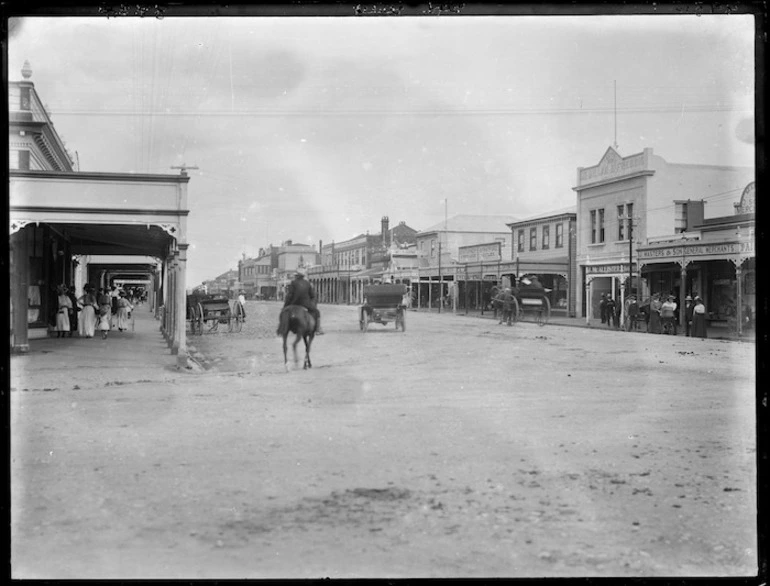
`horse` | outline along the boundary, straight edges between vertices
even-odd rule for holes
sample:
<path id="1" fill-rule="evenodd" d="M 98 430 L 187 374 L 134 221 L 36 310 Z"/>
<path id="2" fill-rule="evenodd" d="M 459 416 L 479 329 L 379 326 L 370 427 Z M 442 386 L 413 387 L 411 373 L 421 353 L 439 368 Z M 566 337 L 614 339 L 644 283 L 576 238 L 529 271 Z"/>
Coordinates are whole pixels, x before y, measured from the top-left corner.
<path id="1" fill-rule="evenodd" d="M 496 311 L 500 313 L 500 324 L 504 323 L 509 326 L 512 325 L 514 317 L 514 297 L 510 290 L 511 289 L 503 289 L 491 300 Z"/>
<path id="2" fill-rule="evenodd" d="M 305 307 L 297 305 L 289 305 L 281 311 L 279 319 L 279 324 L 276 334 L 283 338 L 283 344 L 284 362 L 287 373 L 289 370 L 287 355 L 287 339 L 290 332 L 296 333 L 296 338 L 293 344 L 294 363 L 298 366 L 297 345 L 301 337 L 304 341 L 306 351 L 303 368 L 305 369 L 313 367 L 310 360 L 310 348 L 315 335 L 315 330 L 316 322 L 314 317 Z"/>

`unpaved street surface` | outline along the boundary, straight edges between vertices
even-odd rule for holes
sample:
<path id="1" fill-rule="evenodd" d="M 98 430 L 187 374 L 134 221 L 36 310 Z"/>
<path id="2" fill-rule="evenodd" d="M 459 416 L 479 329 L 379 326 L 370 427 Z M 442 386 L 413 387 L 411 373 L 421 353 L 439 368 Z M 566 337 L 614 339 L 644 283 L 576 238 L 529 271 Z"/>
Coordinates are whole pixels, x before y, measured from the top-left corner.
<path id="1" fill-rule="evenodd" d="M 528 323 L 506 327 L 488 319 L 408 312 L 406 333 L 377 323 L 361 334 L 355 307 L 322 307 L 326 335 L 316 338 L 311 353 L 313 369 L 284 372 L 281 340 L 275 337 L 278 304 L 250 302 L 248 319 L 241 334 L 209 333 L 189 339 L 204 370 L 181 374 L 135 372 L 116 385 L 58 384 L 54 393 L 32 388 L 11 392 L 13 576 L 29 578 L 210 578 L 652 576 L 744 576 L 756 573 L 755 345 Z"/>

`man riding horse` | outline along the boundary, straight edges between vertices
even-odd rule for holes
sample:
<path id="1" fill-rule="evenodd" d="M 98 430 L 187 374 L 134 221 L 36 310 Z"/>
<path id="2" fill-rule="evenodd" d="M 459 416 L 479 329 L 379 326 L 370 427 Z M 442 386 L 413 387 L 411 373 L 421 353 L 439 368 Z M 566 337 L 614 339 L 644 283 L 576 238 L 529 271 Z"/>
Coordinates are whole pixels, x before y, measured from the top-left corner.
<path id="1" fill-rule="evenodd" d="M 304 278 L 306 271 L 304 267 L 297 267 L 294 280 L 287 285 L 284 303 L 284 308 L 293 305 L 297 305 L 305 307 L 315 319 L 316 326 L 315 331 L 315 335 L 323 335 L 320 324 L 320 313 L 317 308 L 315 293 L 314 289 L 311 283 Z"/>

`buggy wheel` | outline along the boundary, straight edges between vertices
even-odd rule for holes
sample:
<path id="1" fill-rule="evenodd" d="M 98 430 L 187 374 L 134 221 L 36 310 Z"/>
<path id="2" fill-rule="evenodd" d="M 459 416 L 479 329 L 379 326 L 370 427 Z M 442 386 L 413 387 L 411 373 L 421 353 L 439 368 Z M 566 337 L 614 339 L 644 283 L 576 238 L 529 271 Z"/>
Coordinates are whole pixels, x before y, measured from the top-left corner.
<path id="1" fill-rule="evenodd" d="M 203 311 L 202 305 L 197 302 L 195 312 L 195 319 L 197 323 L 196 332 L 198 335 L 202 335 L 204 326 Z"/>
<path id="2" fill-rule="evenodd" d="M 241 303 L 236 303 L 235 307 L 235 311 L 234 322 L 232 331 L 237 333 L 241 332 L 244 319 L 243 314 L 243 309 L 240 304 Z"/>
<path id="3" fill-rule="evenodd" d="M 550 317 L 550 302 L 546 297 L 542 297 L 542 304 L 537 316 L 537 322 L 539 326 L 544 326 L 548 321 Z"/>
<path id="4" fill-rule="evenodd" d="M 191 334 L 196 334 L 197 321 L 194 306 L 189 306 L 187 310 L 188 319 L 190 323 Z"/>

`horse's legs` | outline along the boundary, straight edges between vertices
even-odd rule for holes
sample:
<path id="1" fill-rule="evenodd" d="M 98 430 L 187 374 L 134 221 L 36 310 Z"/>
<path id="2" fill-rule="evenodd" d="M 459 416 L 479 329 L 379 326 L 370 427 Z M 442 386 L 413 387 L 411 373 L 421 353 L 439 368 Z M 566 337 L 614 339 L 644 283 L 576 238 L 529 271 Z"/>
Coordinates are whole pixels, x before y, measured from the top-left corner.
<path id="1" fill-rule="evenodd" d="M 288 365 L 287 354 L 287 341 L 288 333 L 287 333 L 283 335 L 283 344 L 284 362 L 287 373 L 289 369 Z"/>
<path id="2" fill-rule="evenodd" d="M 305 358 L 304 369 L 312 368 L 312 364 L 310 358 L 310 347 L 312 343 L 313 337 L 314 337 L 312 333 L 308 334 L 305 334 L 304 338 L 306 353 Z"/>
<path id="3" fill-rule="evenodd" d="M 298 366 L 298 359 L 297 346 L 301 336 L 298 334 L 296 337 L 292 347 L 293 349 L 293 353 L 295 366 Z"/>

